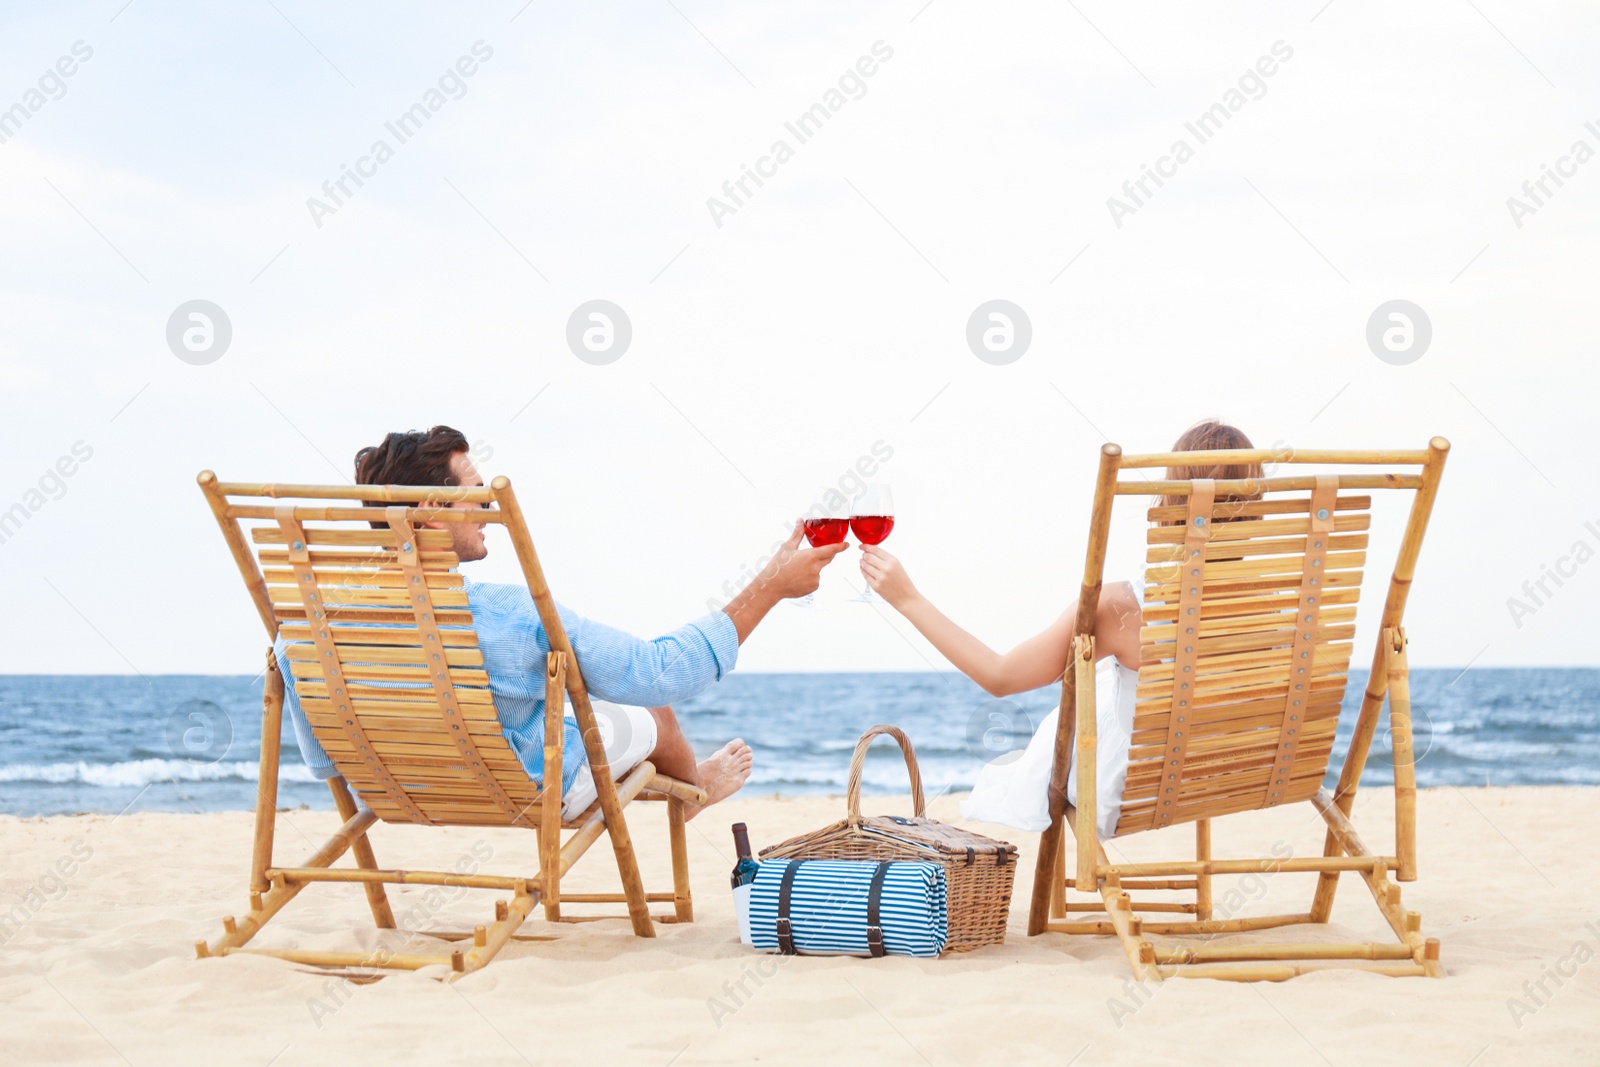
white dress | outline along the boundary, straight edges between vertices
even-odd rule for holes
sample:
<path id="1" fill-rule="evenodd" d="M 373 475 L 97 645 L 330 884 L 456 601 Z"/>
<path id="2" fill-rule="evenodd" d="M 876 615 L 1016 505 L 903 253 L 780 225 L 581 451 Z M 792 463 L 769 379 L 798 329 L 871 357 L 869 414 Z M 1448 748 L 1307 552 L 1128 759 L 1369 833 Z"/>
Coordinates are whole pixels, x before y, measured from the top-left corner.
<path id="1" fill-rule="evenodd" d="M 1046 716 L 1021 754 L 1009 753 L 983 767 L 970 796 L 960 804 L 963 820 L 998 823 L 1029 831 L 1041 831 L 1049 825 L 1048 793 L 1059 714 L 1059 707 Z M 1138 673 L 1123 666 L 1112 656 L 1096 665 L 1096 829 L 1102 841 L 1114 835 L 1127 773 Z M 1075 758 L 1070 766 L 1066 795 L 1075 806 L 1077 802 L 1077 770 Z"/>

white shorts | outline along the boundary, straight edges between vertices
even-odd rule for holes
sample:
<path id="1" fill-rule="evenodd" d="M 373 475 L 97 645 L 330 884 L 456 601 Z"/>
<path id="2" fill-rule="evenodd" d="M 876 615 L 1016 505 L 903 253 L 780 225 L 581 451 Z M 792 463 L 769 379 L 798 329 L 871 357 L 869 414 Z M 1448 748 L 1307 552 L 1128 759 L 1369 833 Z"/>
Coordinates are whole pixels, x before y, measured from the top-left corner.
<path id="1" fill-rule="evenodd" d="M 648 709 L 598 700 L 591 700 L 613 780 L 618 779 L 647 758 L 656 747 L 658 738 L 656 721 Z M 598 797 L 589 763 L 585 761 L 569 789 L 563 794 L 562 811 L 564 819 L 571 819 L 585 811 Z"/>

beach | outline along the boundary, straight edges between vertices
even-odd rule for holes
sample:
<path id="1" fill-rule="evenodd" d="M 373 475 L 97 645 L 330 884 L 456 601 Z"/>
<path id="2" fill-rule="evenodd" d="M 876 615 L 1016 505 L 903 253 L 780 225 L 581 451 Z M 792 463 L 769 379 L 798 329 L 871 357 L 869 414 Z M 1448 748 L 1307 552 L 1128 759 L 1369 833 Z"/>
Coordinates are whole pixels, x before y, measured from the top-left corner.
<path id="1" fill-rule="evenodd" d="M 223 914 L 243 914 L 252 817 L 248 812 L 0 817 L 0 901 L 18 901 L 0 935 L 0 1063 L 186 1063 L 267 1064 L 393 1062 L 672 1064 L 816 1063 L 1470 1064 L 1595 1062 L 1600 1028 L 1600 914 L 1591 889 L 1600 861 L 1591 820 L 1600 790 L 1590 787 L 1440 788 L 1420 791 L 1420 880 L 1403 887 L 1405 907 L 1422 912 L 1424 934 L 1441 940 L 1445 979 L 1393 979 L 1336 970 L 1255 986 L 1198 979 L 1137 986 L 1115 939 L 1025 934 L 1037 835 L 976 823 L 970 828 L 1015 842 L 1022 851 L 1006 944 L 933 960 L 770 957 L 737 944 L 728 882 L 731 821 L 746 821 L 757 849 L 843 818 L 842 797 L 736 796 L 689 824 L 695 923 L 658 925 L 654 940 L 635 939 L 623 919 L 551 926 L 535 915 L 518 933 L 555 939 L 513 942 L 484 970 L 447 986 L 425 969 L 359 985 L 268 957 L 195 958 L 194 942 L 220 935 Z M 289 904 L 251 944 L 258 948 L 440 950 L 442 942 L 374 930 L 363 894 L 353 886 L 313 886 Z M 534 874 L 534 836 L 526 831 L 378 825 L 371 836 L 380 866 L 446 868 L 471 860 L 485 873 Z M 1215 825 L 1215 856 L 1318 854 L 1323 825 L 1308 804 L 1230 817 Z M 395 914 L 425 929 L 469 930 L 491 914 L 495 891 L 389 887 Z M 1217 878 L 1217 915 L 1297 911 L 1308 904 L 1314 875 Z M 1329 928 L 1293 928 L 1239 936 L 1270 941 L 1390 939 L 1364 885 L 1345 876 Z M 333 812 L 301 808 L 278 813 L 276 862 L 298 863 L 338 826 Z M 635 806 L 630 822 L 648 889 L 671 886 L 664 816 L 659 806 Z M 1111 842 L 1113 860 L 1186 859 L 1194 837 L 1187 826 Z M 1386 789 L 1360 794 L 1353 818 L 1374 849 L 1392 848 L 1392 805 Z M 562 883 L 569 892 L 612 888 L 616 874 L 609 848 L 601 841 Z M 869 796 L 866 812 L 908 813 L 906 797 Z M 958 795 L 933 799 L 931 816 L 958 822 Z"/>

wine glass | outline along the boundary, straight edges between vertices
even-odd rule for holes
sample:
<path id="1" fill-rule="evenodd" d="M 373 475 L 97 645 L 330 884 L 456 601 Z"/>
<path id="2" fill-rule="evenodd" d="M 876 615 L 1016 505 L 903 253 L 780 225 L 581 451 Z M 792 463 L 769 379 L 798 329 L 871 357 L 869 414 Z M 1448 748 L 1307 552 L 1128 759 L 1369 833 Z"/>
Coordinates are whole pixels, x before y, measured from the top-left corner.
<path id="1" fill-rule="evenodd" d="M 861 544 L 877 545 L 887 538 L 894 525 L 892 494 L 887 483 L 869 483 L 861 494 L 855 499 L 850 522 L 850 529 Z M 851 602 L 872 604 L 880 601 L 868 584 L 860 596 L 850 598 Z"/>
<path id="2" fill-rule="evenodd" d="M 813 512 L 821 511 L 821 515 L 809 515 L 801 521 L 805 538 L 814 549 L 842 542 L 850 531 L 849 505 L 835 493 L 829 493 L 840 502 L 831 506 L 825 502 L 813 508 Z M 811 608 L 817 605 L 814 591 L 792 601 L 796 606 Z"/>

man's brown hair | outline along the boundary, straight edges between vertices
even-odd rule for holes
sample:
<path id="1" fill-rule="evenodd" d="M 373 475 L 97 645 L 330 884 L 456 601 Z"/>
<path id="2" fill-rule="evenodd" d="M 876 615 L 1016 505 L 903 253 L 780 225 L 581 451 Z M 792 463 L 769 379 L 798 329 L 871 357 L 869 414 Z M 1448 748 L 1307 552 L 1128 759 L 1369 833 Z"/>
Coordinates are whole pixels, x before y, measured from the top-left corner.
<path id="1" fill-rule="evenodd" d="M 450 467 L 454 453 L 469 451 L 469 443 L 461 432 L 448 426 L 439 425 L 427 430 L 388 433 L 380 444 L 361 448 L 355 456 L 355 483 L 362 485 L 453 486 L 458 483 Z"/>
<path id="2" fill-rule="evenodd" d="M 388 433 L 380 444 L 361 448 L 355 456 L 355 483 L 360 485 L 455 486 L 458 481 L 451 469 L 453 454 L 469 451 L 469 443 L 461 431 L 439 424 L 426 432 L 414 431 Z M 384 501 L 363 501 L 366 507 L 385 507 Z M 371 520 L 373 528 L 385 529 L 386 523 Z"/>

